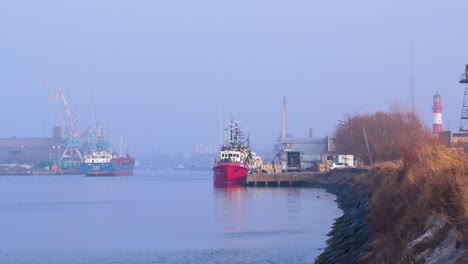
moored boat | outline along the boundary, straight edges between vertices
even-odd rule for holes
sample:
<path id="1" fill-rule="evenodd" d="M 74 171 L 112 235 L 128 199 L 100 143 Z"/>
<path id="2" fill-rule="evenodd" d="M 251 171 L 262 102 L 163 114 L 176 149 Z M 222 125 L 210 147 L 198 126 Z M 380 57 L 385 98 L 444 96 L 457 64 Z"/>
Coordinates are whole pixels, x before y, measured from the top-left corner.
<path id="1" fill-rule="evenodd" d="M 175 168 L 174 166 L 174 170 L 185 170 L 185 167 L 181 164 L 177 165 Z"/>
<path id="2" fill-rule="evenodd" d="M 98 150 L 96 151 L 92 151 L 90 155 L 85 155 L 81 167 L 82 171 L 88 176 L 104 176 L 133 175 L 134 169 L 135 159 L 133 158 L 127 153 L 125 157 L 118 157 L 116 153 L 105 150 Z"/>
<path id="3" fill-rule="evenodd" d="M 223 187 L 237 185 L 244 185 L 247 175 L 251 169 L 250 165 L 252 158 L 248 140 L 245 143 L 242 139 L 242 134 L 237 122 L 231 122 L 231 123 L 228 129 L 230 133 L 229 141 L 225 145 L 221 146 L 220 156 L 216 158 L 213 168 L 213 182 L 215 187 Z"/>

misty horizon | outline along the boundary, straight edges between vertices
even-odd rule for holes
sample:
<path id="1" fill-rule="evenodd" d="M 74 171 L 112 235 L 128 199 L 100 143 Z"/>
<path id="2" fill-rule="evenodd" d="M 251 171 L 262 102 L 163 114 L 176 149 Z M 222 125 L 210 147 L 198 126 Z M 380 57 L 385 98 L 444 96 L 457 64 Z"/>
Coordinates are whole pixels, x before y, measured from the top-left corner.
<path id="1" fill-rule="evenodd" d="M 465 11 L 468 6 L 467 1 L 385 1 L 376 3 L 371 1 L 312 3 L 305 1 L 277 3 L 262 1 L 238 1 L 229 3 L 206 0 L 196 2 L 110 1 L 95 2 L 87 1 L 1 1 L 0 29 L 3 39 L 0 64 L 3 101 L 0 107 L 3 124 L 0 137 L 51 137 L 53 125 L 61 125 L 49 90 L 56 91 L 61 84 L 72 109 L 78 116 L 80 128 L 93 127 L 90 99 L 92 100 L 97 120 L 106 128 L 105 134 L 114 146 L 118 146 L 120 136 L 124 137 L 125 144 L 136 157 L 161 152 L 192 151 L 197 144 L 219 144 L 220 115 L 235 118 L 249 134 L 254 148 L 272 148 L 281 130 L 282 96 L 287 98 L 287 133 L 306 138 L 311 127 L 315 138 L 332 135 L 338 121 L 347 115 L 386 111 L 395 104 L 410 110 L 410 82 L 413 77 L 416 112 L 429 128 L 432 124 L 432 97 L 437 92 L 441 95 L 443 108 L 443 128 L 458 132 L 464 88 L 457 82 L 468 61 Z M 413 75 L 410 68 L 412 48 Z"/>

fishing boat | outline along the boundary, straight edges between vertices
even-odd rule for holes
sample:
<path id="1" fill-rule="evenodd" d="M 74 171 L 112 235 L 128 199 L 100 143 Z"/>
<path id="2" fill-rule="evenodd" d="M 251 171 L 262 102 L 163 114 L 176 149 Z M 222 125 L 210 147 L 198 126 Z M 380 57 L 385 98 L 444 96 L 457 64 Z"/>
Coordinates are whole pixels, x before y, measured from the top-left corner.
<path id="1" fill-rule="evenodd" d="M 133 175 L 134 169 L 135 159 L 128 154 L 128 151 L 125 157 L 118 157 L 117 153 L 105 150 L 95 150 L 97 151 L 92 151 L 89 155 L 85 155 L 81 167 L 82 171 L 88 176 L 106 176 L 129 175 Z"/>
<path id="2" fill-rule="evenodd" d="M 248 139 L 244 143 L 243 138 L 238 122 L 231 122 L 228 129 L 230 134 L 229 139 L 225 144 L 221 146 L 219 157 L 216 157 L 213 168 L 213 179 L 215 187 L 221 187 L 241 185 L 241 186 L 245 184 L 246 177 L 250 170 L 250 164 L 252 160 L 251 152 Z"/>

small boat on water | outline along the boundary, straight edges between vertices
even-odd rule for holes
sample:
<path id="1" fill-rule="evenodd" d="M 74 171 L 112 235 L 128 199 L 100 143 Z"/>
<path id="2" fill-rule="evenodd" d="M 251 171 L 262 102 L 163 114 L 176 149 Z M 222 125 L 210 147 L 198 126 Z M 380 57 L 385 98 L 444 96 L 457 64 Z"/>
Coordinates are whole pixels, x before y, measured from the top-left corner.
<path id="1" fill-rule="evenodd" d="M 81 164 L 81 168 L 84 173 L 88 176 L 102 176 L 133 175 L 134 169 L 135 159 L 128 154 L 128 151 L 125 157 L 118 157 L 117 153 L 105 150 L 98 150 L 90 152 L 92 153 L 84 156 L 84 160 Z"/>
<path id="2" fill-rule="evenodd" d="M 175 168 L 174 166 L 174 170 L 185 170 L 185 167 L 181 164 L 177 165 Z"/>
<path id="3" fill-rule="evenodd" d="M 213 168 L 213 178 L 215 187 L 237 186 L 241 186 L 245 184 L 246 177 L 251 169 L 252 160 L 252 153 L 249 144 L 249 140 L 243 142 L 243 137 L 238 122 L 231 122 L 228 129 L 230 133 L 229 141 L 224 145 L 221 146 L 219 157 L 216 158 Z"/>

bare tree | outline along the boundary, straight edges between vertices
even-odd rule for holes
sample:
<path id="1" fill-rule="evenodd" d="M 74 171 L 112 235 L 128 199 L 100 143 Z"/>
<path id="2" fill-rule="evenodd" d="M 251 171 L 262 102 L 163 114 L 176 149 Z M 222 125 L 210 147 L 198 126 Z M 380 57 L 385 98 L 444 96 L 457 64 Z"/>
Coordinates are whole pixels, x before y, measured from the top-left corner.
<path id="1" fill-rule="evenodd" d="M 412 113 L 394 111 L 396 112 L 378 112 L 371 114 L 348 116 L 345 121 L 340 121 L 335 130 L 335 143 L 338 152 L 352 154 L 362 159 L 367 164 L 377 161 L 397 160 L 401 158 L 402 150 L 408 148 L 410 149 L 418 145 L 421 141 L 431 137 L 429 130 L 425 125 L 423 125 L 418 117 Z"/>

